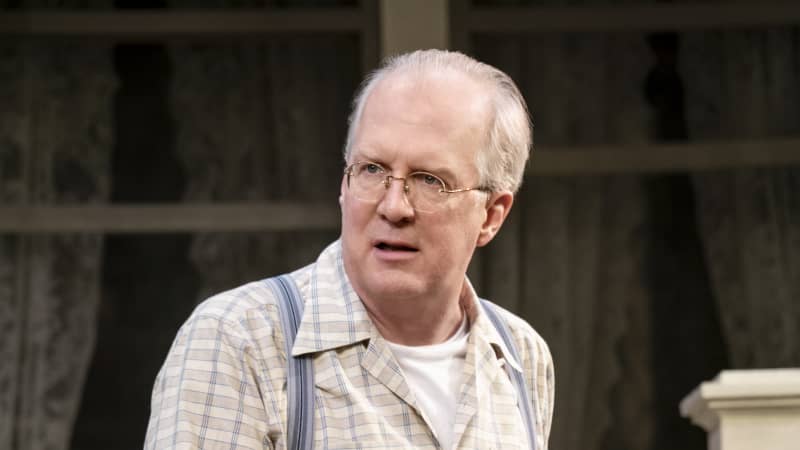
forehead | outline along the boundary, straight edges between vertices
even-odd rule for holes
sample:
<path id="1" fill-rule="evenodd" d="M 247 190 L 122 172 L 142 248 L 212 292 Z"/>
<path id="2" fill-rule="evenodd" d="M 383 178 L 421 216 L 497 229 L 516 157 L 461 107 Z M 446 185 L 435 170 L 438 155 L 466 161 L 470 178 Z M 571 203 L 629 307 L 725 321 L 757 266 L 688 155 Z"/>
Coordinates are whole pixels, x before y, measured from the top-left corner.
<path id="1" fill-rule="evenodd" d="M 489 97 L 484 86 L 463 74 L 449 73 L 405 74 L 391 74 L 377 82 L 367 99 L 354 135 L 354 153 L 366 157 L 378 157 L 391 159 L 402 158 L 412 163 L 421 161 L 435 165 L 443 165 L 455 162 L 474 163 L 477 152 L 484 144 L 490 115 Z"/>

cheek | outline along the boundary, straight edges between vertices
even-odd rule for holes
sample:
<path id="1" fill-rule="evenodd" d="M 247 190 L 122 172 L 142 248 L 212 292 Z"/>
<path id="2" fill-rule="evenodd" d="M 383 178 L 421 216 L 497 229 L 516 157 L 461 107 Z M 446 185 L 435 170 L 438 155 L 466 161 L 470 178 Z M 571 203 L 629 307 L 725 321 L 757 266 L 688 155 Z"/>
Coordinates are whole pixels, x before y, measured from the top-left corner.
<path id="1" fill-rule="evenodd" d="M 479 215 L 474 213 L 476 210 L 469 210 L 465 211 L 463 208 L 450 210 L 437 219 L 436 224 L 432 224 L 433 233 L 431 241 L 436 244 L 441 250 L 442 255 L 439 257 L 443 260 L 449 260 L 449 264 L 458 263 L 460 259 L 464 258 L 466 254 L 471 254 L 476 245 L 479 234 L 481 224 Z"/>
<path id="2" fill-rule="evenodd" d="M 345 195 L 342 199 L 341 205 L 342 223 L 342 236 L 351 236 L 351 239 L 358 239 L 358 237 L 364 235 L 364 231 L 374 213 L 368 205 L 348 197 Z"/>
<path id="3" fill-rule="evenodd" d="M 470 236 L 477 236 L 483 223 L 486 218 L 486 211 L 482 208 L 482 204 L 477 204 L 469 202 L 465 201 L 460 207 L 450 209 L 444 216 L 442 220 L 451 231 L 459 235 L 463 238 Z"/>

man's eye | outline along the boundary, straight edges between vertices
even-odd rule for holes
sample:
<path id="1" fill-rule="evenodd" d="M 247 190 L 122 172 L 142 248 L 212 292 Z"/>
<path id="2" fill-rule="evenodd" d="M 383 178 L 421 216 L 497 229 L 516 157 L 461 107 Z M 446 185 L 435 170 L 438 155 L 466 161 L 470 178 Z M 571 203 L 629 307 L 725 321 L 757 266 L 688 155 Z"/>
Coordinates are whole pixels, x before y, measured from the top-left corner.
<path id="1" fill-rule="evenodd" d="M 439 180 L 435 177 L 429 174 L 425 174 L 423 179 L 426 184 L 433 185 L 440 184 Z"/>
<path id="2" fill-rule="evenodd" d="M 421 172 L 415 174 L 413 178 L 420 186 L 424 186 L 426 188 L 434 189 L 437 191 L 444 189 L 445 187 L 442 181 L 437 177 L 431 174 Z"/>
<path id="3" fill-rule="evenodd" d="M 367 163 L 369 164 L 365 164 L 364 169 L 365 172 L 371 174 L 375 174 L 383 172 L 381 167 L 377 165 L 372 163 Z"/>

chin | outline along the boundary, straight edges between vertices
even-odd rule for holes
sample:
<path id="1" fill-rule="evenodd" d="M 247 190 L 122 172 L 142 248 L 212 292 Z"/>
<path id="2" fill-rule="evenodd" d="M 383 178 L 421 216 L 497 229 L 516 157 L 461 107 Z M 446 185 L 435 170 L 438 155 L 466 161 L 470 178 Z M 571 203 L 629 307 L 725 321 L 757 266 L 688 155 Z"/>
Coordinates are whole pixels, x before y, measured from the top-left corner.
<path id="1" fill-rule="evenodd" d="M 400 274 L 380 273 L 374 273 L 367 275 L 363 281 L 363 286 L 365 293 L 379 302 L 382 298 L 390 298 L 397 299 L 418 297 L 430 291 L 426 283 L 417 276 L 405 273 Z"/>

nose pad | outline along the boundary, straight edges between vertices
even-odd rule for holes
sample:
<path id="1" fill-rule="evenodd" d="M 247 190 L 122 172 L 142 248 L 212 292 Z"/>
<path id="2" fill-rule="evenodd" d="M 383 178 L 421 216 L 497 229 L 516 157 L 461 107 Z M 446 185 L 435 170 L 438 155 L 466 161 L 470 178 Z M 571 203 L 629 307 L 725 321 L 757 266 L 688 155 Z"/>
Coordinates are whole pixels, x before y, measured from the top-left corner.
<path id="1" fill-rule="evenodd" d="M 403 192 L 408 195 L 409 189 L 408 184 L 407 184 L 405 179 L 403 178 L 398 177 L 394 177 L 390 175 L 387 175 L 384 180 L 383 183 L 386 189 L 389 190 L 391 186 L 393 181 L 400 181 L 403 183 L 402 186 Z"/>
<path id="2" fill-rule="evenodd" d="M 404 178 L 400 178 L 388 176 L 384 182 L 387 191 L 386 194 L 387 197 L 391 195 L 393 185 L 394 185 L 393 181 L 399 181 L 401 184 L 401 196 L 409 206 L 410 202 L 408 198 L 409 188 Z"/>
<path id="3" fill-rule="evenodd" d="M 408 195 L 409 189 L 404 179 L 389 176 L 384 182 L 387 191 L 379 205 L 379 212 L 382 214 L 395 220 L 412 215 L 414 210 Z M 393 189 L 393 181 L 400 181 L 402 184 L 399 190 Z"/>
<path id="4" fill-rule="evenodd" d="M 402 191 L 405 197 L 409 192 L 409 186 L 404 178 L 396 177 L 389 175 L 384 180 L 384 185 L 387 191 L 390 191 L 394 181 L 401 181 Z M 387 192 L 387 196 L 388 194 L 390 192 Z"/>

